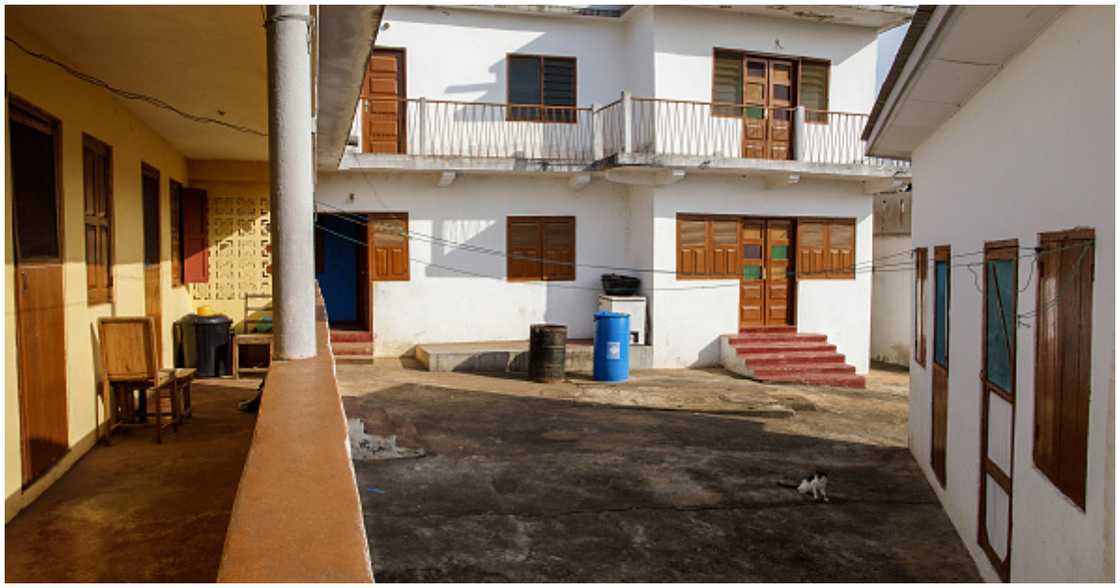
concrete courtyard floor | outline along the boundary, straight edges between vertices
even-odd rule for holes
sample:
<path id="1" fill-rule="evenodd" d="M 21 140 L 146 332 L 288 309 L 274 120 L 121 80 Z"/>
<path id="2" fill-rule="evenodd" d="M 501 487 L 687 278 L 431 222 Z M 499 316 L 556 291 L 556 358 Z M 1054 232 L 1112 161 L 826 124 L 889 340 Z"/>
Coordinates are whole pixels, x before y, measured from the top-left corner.
<path id="1" fill-rule="evenodd" d="M 568 383 L 539 385 L 517 377 L 425 372 L 390 360 L 371 365 L 338 365 L 338 375 L 348 416 L 363 419 L 367 433 L 396 436 L 399 446 L 425 449 L 425 457 L 355 462 L 376 581 L 980 581 L 974 565 L 906 447 L 907 373 L 872 371 L 867 391 L 766 385 L 740 379 L 721 370 L 653 370 L 634 373 L 628 383 L 614 386 L 595 383 L 585 374 L 572 374 Z M 775 482 L 795 479 L 818 468 L 830 473 L 829 504 L 809 501 Z"/>
<path id="2" fill-rule="evenodd" d="M 260 380 L 197 380 L 192 389 L 192 418 L 176 432 L 166 431 L 162 445 L 155 442 L 154 428 L 141 428 L 115 433 L 110 446 L 96 446 L 30 505 L 13 518 L 5 527 L 5 581 L 10 582 L 213 582 L 216 578 L 232 507 L 257 416 L 237 411 L 237 402 L 252 397 Z"/>

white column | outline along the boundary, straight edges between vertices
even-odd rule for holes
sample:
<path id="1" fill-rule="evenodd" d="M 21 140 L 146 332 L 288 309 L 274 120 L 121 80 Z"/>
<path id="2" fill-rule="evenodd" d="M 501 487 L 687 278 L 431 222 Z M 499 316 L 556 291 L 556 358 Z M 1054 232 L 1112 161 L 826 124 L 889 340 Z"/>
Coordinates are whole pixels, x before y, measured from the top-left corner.
<path id="1" fill-rule="evenodd" d="M 313 229 L 313 167 L 310 47 L 310 11 L 308 5 L 268 6 L 266 27 L 268 71 L 269 127 L 269 151 L 274 332 L 273 351 L 276 359 L 295 359 L 313 357 L 316 353 Z"/>

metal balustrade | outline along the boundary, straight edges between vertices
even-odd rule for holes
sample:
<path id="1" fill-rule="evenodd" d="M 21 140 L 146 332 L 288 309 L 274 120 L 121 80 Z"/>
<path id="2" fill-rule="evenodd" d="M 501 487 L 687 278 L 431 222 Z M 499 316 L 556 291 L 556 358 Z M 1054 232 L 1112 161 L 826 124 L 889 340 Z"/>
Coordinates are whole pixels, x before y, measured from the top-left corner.
<path id="1" fill-rule="evenodd" d="M 591 108 L 417 99 L 385 100 L 362 100 L 358 117 L 378 116 L 369 129 L 387 140 L 370 151 L 439 157 L 510 158 L 559 163 L 589 164 L 616 156 L 633 154 L 717 158 L 760 158 L 840 165 L 858 165 L 909 170 L 909 161 L 868 157 L 860 137 L 869 115 L 785 107 L 632 97 L 624 92 L 621 98 L 602 107 Z M 385 117 L 396 115 L 397 125 Z"/>

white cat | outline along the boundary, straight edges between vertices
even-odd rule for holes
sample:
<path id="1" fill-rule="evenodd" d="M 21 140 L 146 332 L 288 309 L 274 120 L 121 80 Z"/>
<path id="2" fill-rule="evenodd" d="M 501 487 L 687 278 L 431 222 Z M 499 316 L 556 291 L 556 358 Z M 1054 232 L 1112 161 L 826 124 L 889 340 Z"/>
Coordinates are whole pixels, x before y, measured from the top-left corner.
<path id="1" fill-rule="evenodd" d="M 822 500 L 825 502 L 830 502 L 827 494 L 828 476 L 826 472 L 820 471 L 816 471 L 811 476 L 807 476 L 801 479 L 799 483 L 795 483 L 784 481 L 777 481 L 779 486 L 796 489 L 800 494 L 805 495 L 812 494 L 814 500 Z"/>

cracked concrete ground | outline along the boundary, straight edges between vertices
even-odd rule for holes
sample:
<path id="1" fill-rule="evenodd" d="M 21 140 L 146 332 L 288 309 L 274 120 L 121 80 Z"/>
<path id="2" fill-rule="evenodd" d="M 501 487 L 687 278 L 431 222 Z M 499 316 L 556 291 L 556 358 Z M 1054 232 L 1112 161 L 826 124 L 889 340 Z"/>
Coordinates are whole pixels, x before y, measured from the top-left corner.
<path id="1" fill-rule="evenodd" d="M 720 370 L 654 370 L 634 373 L 629 384 L 603 387 L 576 373 L 568 383 L 547 385 L 488 375 L 423 372 L 386 361 L 373 366 L 337 366 L 348 416 L 361 418 L 380 434 L 397 434 L 402 446 L 423 446 L 427 457 L 355 463 L 376 581 L 980 581 L 972 562 L 906 447 L 907 374 L 872 372 L 867 391 L 765 385 L 739 379 Z M 819 468 L 829 471 L 831 503 L 815 503 L 775 484 L 778 479 L 794 479 Z"/>

